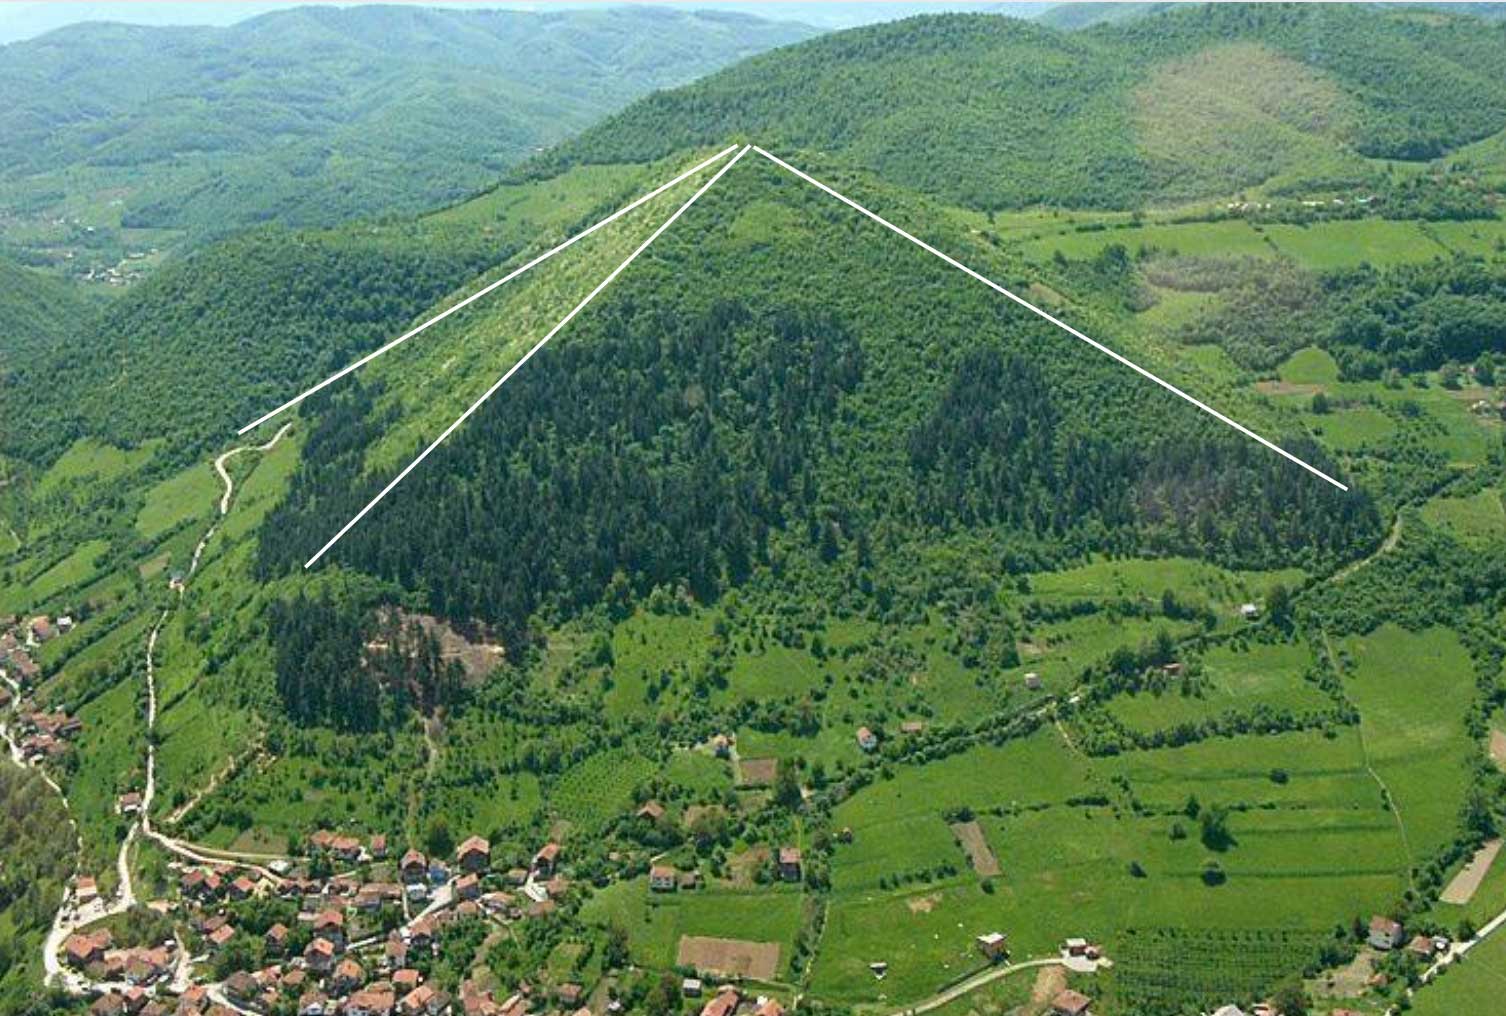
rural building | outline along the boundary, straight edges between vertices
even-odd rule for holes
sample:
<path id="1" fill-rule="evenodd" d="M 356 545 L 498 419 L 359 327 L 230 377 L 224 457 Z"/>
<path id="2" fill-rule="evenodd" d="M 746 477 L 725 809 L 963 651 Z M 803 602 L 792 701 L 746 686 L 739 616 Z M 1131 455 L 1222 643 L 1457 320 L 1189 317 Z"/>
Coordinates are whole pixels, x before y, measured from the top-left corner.
<path id="1" fill-rule="evenodd" d="M 781 1004 L 777 1000 L 770 998 L 760 999 L 758 1006 L 753 1011 L 752 1016 L 784 1016 L 784 1010 Z"/>
<path id="2" fill-rule="evenodd" d="M 324 938 L 314 938 L 304 950 L 304 960 L 308 969 L 321 973 L 328 972 L 333 966 L 336 951 L 332 942 Z"/>
<path id="3" fill-rule="evenodd" d="M 473 873 L 483 872 L 489 867 L 490 859 L 490 848 L 487 840 L 479 836 L 472 836 L 463 842 L 457 851 L 456 860 L 461 870 Z"/>
<path id="4" fill-rule="evenodd" d="M 334 1013 L 334 1008 L 330 1006 L 328 997 L 318 989 L 311 989 L 300 996 L 298 1003 L 298 1016 L 324 1016 L 328 1013 Z"/>
<path id="5" fill-rule="evenodd" d="M 399 864 L 401 878 L 406 882 L 421 882 L 426 876 L 428 867 L 427 860 L 423 854 L 414 849 L 410 849 L 403 854 Z"/>
<path id="6" fill-rule="evenodd" d="M 142 797 L 140 793 L 135 791 L 131 791 L 118 796 L 118 810 L 121 815 L 130 815 L 139 812 L 142 804 Z"/>
<path id="7" fill-rule="evenodd" d="M 1042 686 L 1042 681 L 1038 672 L 1027 672 L 1024 677 L 1024 681 L 1025 685 L 1028 690 L 1039 690 Z"/>
<path id="8" fill-rule="evenodd" d="M 384 859 L 387 855 L 387 840 L 384 834 L 378 834 L 371 837 L 369 844 L 368 851 L 370 855 L 374 859 Z"/>
<path id="9" fill-rule="evenodd" d="M 536 873 L 546 876 L 553 875 L 561 848 L 558 843 L 549 842 L 537 852 L 533 859 L 533 867 Z"/>
<path id="10" fill-rule="evenodd" d="M 1213 1016 L 1246 1016 L 1243 1010 L 1236 1005 L 1230 1004 L 1221 1007 L 1213 1013 Z"/>
<path id="11" fill-rule="evenodd" d="M 778 870 L 780 878 L 786 881 L 799 881 L 802 877 L 802 857 L 801 852 L 797 847 L 788 846 L 780 848 L 777 859 Z"/>
<path id="12" fill-rule="evenodd" d="M 1421 958 L 1430 958 L 1434 952 L 1434 943 L 1431 937 L 1424 935 L 1417 935 L 1412 938 L 1407 946 L 1407 951 Z"/>
<path id="13" fill-rule="evenodd" d="M 976 943 L 981 954 L 991 962 L 996 961 L 1007 954 L 1007 939 L 1005 935 L 996 931 L 977 936 Z"/>
<path id="14" fill-rule="evenodd" d="M 263 936 L 264 945 L 267 951 L 279 954 L 285 950 L 288 943 L 289 932 L 286 926 L 280 922 L 272 925 Z"/>
<path id="15" fill-rule="evenodd" d="M 1399 947 L 1404 939 L 1404 929 L 1398 922 L 1380 915 L 1372 916 L 1369 926 L 1368 941 L 1371 946 L 1379 950 L 1386 951 Z"/>
<path id="16" fill-rule="evenodd" d="M 877 736 L 867 726 L 859 727 L 856 733 L 856 740 L 859 747 L 866 752 L 873 752 L 877 747 L 879 742 Z"/>
<path id="17" fill-rule="evenodd" d="M 1242 618 L 1247 621 L 1254 621 L 1258 619 L 1260 614 L 1260 609 L 1255 603 L 1243 603 L 1240 608 L 1240 613 Z"/>
<path id="18" fill-rule="evenodd" d="M 454 891 L 457 897 L 462 900 L 475 900 L 480 898 L 480 884 L 477 875 L 473 873 L 469 873 L 456 880 L 454 884 Z"/>
<path id="19" fill-rule="evenodd" d="M 649 877 L 650 890 L 662 892 L 674 891 L 678 884 L 678 871 L 674 867 L 665 865 L 656 865 L 650 868 Z"/>
<path id="20" fill-rule="evenodd" d="M 1063 950 L 1068 956 L 1082 956 L 1086 954 L 1089 944 L 1085 939 L 1078 937 L 1065 939 Z"/>
<path id="21" fill-rule="evenodd" d="M 916 720 L 912 720 L 901 723 L 901 732 L 906 735 L 911 736 L 918 735 L 924 731 L 924 722 Z"/>
<path id="22" fill-rule="evenodd" d="M 684 997 L 691 998 L 699 997 L 702 993 L 703 987 L 702 981 L 698 978 L 687 977 L 682 982 L 682 994 Z"/>
<path id="23" fill-rule="evenodd" d="M 218 926 L 208 933 L 206 938 L 211 947 L 218 949 L 228 944 L 234 936 L 234 928 L 226 922 Z"/>
<path id="24" fill-rule="evenodd" d="M 648 800 L 636 811 L 636 816 L 640 818 L 645 818 L 652 822 L 658 822 L 665 816 L 665 808 L 656 800 Z"/>
<path id="25" fill-rule="evenodd" d="M 327 940 L 338 950 L 343 950 L 345 943 L 345 925 L 343 912 L 335 909 L 327 909 L 318 914 L 315 918 L 313 924 L 313 933 L 315 937 Z"/>
<path id="26" fill-rule="evenodd" d="M 725 986 L 718 990 L 717 995 L 705 1004 L 701 1011 L 701 1016 L 733 1016 L 741 1001 L 740 993 L 735 987 Z"/>
<path id="27" fill-rule="evenodd" d="M 1052 1016 L 1087 1016 L 1090 1010 L 1091 999 L 1081 993 L 1069 988 L 1064 990 L 1053 998 L 1051 1005 Z"/>

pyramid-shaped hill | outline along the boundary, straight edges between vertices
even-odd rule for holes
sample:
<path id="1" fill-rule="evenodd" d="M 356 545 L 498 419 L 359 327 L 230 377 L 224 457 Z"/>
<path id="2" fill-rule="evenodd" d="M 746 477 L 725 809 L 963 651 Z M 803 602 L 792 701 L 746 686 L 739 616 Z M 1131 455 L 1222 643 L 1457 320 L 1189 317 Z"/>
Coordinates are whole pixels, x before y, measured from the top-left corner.
<path id="1" fill-rule="evenodd" d="M 1372 537 L 1377 521 L 1365 495 L 1338 492 L 763 159 L 741 162 L 335 548 L 337 563 L 421 591 L 438 614 L 485 619 L 520 638 L 541 606 L 574 613 L 597 605 L 615 580 L 639 594 L 681 584 L 703 599 L 795 560 L 814 574 L 845 561 L 872 561 L 879 547 L 906 558 L 970 540 L 1001 560 L 1015 552 L 1052 564 L 1093 549 L 1189 553 L 1245 568 L 1334 561 Z M 294 570 L 396 472 L 366 469 L 365 443 L 393 422 L 374 410 L 369 390 L 353 385 L 321 412 L 290 495 L 261 532 L 260 569 L 266 579 Z M 961 245 L 1006 279 L 1010 263 L 903 192 L 867 181 L 863 194 L 900 218 L 937 222 L 937 243 Z M 1322 450 L 1292 446 L 1324 467 Z"/>

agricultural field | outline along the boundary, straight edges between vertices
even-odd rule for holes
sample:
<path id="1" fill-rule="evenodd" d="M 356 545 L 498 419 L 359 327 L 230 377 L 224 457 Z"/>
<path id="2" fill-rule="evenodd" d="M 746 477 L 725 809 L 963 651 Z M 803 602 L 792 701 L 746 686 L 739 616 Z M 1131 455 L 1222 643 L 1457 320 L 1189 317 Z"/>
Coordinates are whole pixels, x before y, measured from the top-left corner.
<path id="1" fill-rule="evenodd" d="M 645 877 L 619 882 L 594 893 L 581 909 L 581 920 L 593 923 L 615 923 L 627 931 L 634 960 L 650 966 L 667 967 L 675 965 L 680 937 L 689 935 L 779 944 L 781 955 L 781 975 L 802 920 L 803 894 L 783 885 L 748 892 L 708 889 L 662 894 L 649 893 Z"/>
<path id="2" fill-rule="evenodd" d="M 1297 713 L 1331 710 L 1334 702 L 1304 675 L 1314 664 L 1312 647 L 1301 641 L 1282 643 L 1236 643 L 1217 647 L 1203 656 L 1197 694 L 1182 695 L 1174 688 L 1158 695 L 1147 692 L 1113 699 L 1109 712 L 1132 730 L 1147 731 L 1200 721 L 1227 712 L 1246 713 L 1257 707 L 1287 710 Z"/>
<path id="3" fill-rule="evenodd" d="M 1412 856 L 1423 857 L 1452 839 L 1468 785 L 1467 760 L 1478 750 L 1466 734 L 1463 720 L 1476 691 L 1474 666 L 1455 633 L 1439 628 L 1415 634 L 1387 624 L 1366 637 L 1342 640 L 1341 647 L 1354 662 L 1354 672 L 1345 680 L 1344 691 L 1361 713 L 1360 730 L 1366 761 L 1386 787 L 1398 811 Z"/>
<path id="4" fill-rule="evenodd" d="M 1461 497 L 1446 497 L 1429 500 L 1421 509 L 1423 518 L 1432 526 L 1442 529 L 1469 547 L 1479 548 L 1500 542 L 1506 535 L 1506 510 L 1503 506 L 1500 490 L 1487 488 L 1472 495 Z"/>

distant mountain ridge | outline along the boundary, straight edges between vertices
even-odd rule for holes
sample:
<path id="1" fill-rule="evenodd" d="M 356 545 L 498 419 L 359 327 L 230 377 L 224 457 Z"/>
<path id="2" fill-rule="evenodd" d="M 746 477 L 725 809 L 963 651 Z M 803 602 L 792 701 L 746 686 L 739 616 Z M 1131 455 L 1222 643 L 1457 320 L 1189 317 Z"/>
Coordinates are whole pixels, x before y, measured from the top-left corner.
<path id="1" fill-rule="evenodd" d="M 977 14 L 923 17 L 836 33 L 750 59 L 681 89 L 651 95 L 539 160 L 542 175 L 573 162 L 633 161 L 744 131 L 768 144 L 832 152 L 898 183 L 984 210 L 1038 204 L 1114 208 L 1229 194 L 1254 186 L 1364 185 L 1385 171 L 1381 159 L 1432 159 L 1506 128 L 1506 26 L 1453 15 L 1335 5 L 1258 5 L 1218 3 L 1186 7 L 1084 31 L 1058 31 L 1037 23 Z M 1232 74 L 1251 85 L 1231 91 Z"/>
<path id="2" fill-rule="evenodd" d="M 371 6 L 358 8 L 304 7 L 263 15 L 229 27 L 162 28 L 100 23 L 74 25 L 0 49 L 0 91 L 10 99 L 0 113 L 0 210 L 43 221 L 70 215 L 106 229 L 96 206 L 107 200 L 123 229 L 181 229 L 193 235 L 219 235 L 269 218 L 292 224 L 326 224 L 355 216 L 426 208 L 463 197 L 490 183 L 502 170 L 653 89 L 679 85 L 746 56 L 816 34 L 816 29 L 728 12 L 631 7 L 538 13 Z"/>

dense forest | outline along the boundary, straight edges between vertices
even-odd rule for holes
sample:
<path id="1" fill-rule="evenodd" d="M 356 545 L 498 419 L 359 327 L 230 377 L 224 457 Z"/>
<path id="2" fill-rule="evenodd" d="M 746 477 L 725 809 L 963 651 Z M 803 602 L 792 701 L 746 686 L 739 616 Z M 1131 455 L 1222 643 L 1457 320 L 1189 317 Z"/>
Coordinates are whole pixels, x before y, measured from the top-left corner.
<path id="1" fill-rule="evenodd" d="M 598 604 L 611 586 L 635 597 L 683 583 L 697 598 L 711 599 L 759 570 L 782 571 L 791 556 L 864 569 L 877 546 L 962 531 L 1023 535 L 1050 548 L 1058 564 L 1093 550 L 1195 553 L 1240 567 L 1333 563 L 1377 539 L 1379 519 L 1367 499 L 1292 477 L 1290 464 L 1124 376 L 1119 367 L 1025 315 L 1003 310 L 965 279 L 897 245 L 849 242 L 858 224 L 762 167 L 728 177 L 703 214 L 734 219 L 746 208 L 763 218 L 777 200 L 811 221 L 800 246 L 772 243 L 754 258 L 715 225 L 666 234 L 655 265 L 622 281 L 621 289 L 577 322 L 577 331 L 540 355 L 334 551 L 333 560 L 422 593 L 437 614 L 495 622 L 514 647 L 528 640 L 532 615 L 568 616 Z M 267 580 L 295 568 L 386 481 L 362 472 L 365 441 L 380 429 L 368 393 L 356 388 L 325 404 L 288 498 L 271 516 L 260 543 L 260 575 Z M 1299 443 L 1297 453 L 1337 470 L 1317 447 Z"/>
<path id="2" fill-rule="evenodd" d="M 97 316 L 79 319 L 69 340 L 9 364 L 11 383 L 0 387 L 0 410 L 11 424 L 0 432 L 0 452 L 45 465 L 82 435 L 102 436 L 121 446 L 161 437 L 171 438 L 173 458 L 183 464 L 224 441 L 225 436 L 285 391 L 285 379 L 329 373 L 391 334 L 499 256 L 487 237 L 426 231 L 415 223 L 372 232 L 354 229 L 328 233 L 295 233 L 269 227 L 213 247 L 141 284 L 139 290 L 107 304 Z"/>

